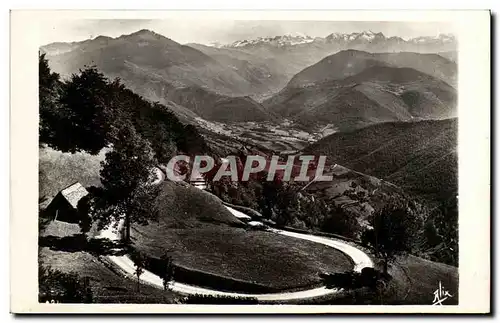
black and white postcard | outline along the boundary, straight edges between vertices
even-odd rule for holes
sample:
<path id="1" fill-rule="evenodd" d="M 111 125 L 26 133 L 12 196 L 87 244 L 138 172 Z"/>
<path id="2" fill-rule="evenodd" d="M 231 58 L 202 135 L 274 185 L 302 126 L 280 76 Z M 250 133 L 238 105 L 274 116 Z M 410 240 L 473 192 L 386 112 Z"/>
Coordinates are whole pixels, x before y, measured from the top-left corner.
<path id="1" fill-rule="evenodd" d="M 11 308 L 13 312 L 276 313 L 484 313 L 490 312 L 490 19 L 489 11 L 232 11 L 11 11 L 11 183 L 12 203 L 11 226 Z"/>

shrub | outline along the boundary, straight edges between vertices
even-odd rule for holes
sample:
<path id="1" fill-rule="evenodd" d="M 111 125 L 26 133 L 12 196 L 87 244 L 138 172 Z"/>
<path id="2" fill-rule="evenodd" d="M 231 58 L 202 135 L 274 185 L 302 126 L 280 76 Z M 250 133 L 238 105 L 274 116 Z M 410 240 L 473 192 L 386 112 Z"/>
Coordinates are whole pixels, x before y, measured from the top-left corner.
<path id="1" fill-rule="evenodd" d="M 92 290 L 91 290 L 88 277 L 82 279 L 75 273 L 66 273 L 41 266 L 39 266 L 39 302 L 43 303 L 47 302 L 64 303 L 91 303 L 93 299 Z"/>
<path id="2" fill-rule="evenodd" d="M 164 290 L 167 290 L 168 286 L 168 282 L 174 277 L 175 268 L 173 262 L 172 257 L 167 254 L 165 254 L 160 258 L 161 265 L 160 269 L 161 267 L 160 277 L 162 277 Z"/>
<path id="3" fill-rule="evenodd" d="M 368 287 L 373 290 L 376 289 L 380 282 L 386 281 L 391 279 L 390 275 L 380 272 L 374 269 L 369 267 L 364 267 L 361 272 L 348 271 L 343 273 L 323 274 L 319 274 L 327 288 L 340 288 L 348 290 L 359 289 L 359 288 Z"/>

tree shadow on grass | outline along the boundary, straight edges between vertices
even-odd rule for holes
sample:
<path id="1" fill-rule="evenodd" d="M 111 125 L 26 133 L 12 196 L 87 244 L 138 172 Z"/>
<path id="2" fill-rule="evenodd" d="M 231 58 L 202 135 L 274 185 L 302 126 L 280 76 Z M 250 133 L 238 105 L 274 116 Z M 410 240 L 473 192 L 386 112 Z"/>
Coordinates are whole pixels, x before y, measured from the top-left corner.
<path id="1" fill-rule="evenodd" d="M 54 251 L 77 252 L 87 252 L 96 255 L 125 255 L 128 251 L 127 246 L 123 243 L 104 238 L 96 238 L 88 239 L 82 234 L 75 234 L 75 235 L 63 237 L 52 236 L 52 235 L 40 237 L 39 240 L 39 247 L 47 247 Z"/>
<path id="2" fill-rule="evenodd" d="M 332 302 L 328 302 L 323 304 L 348 305 L 386 305 L 393 304 L 391 298 L 392 292 L 389 286 L 393 276 L 384 273 L 373 268 L 366 267 L 360 272 L 348 271 L 341 273 L 323 273 L 319 275 L 327 289 L 339 289 L 343 292 Z"/>
<path id="3" fill-rule="evenodd" d="M 361 272 L 349 271 L 341 273 L 323 273 L 319 274 L 326 288 L 341 288 L 347 290 L 351 290 L 360 288 L 367 287 L 373 290 L 377 288 L 377 284 L 391 280 L 392 277 L 388 274 L 380 272 L 373 268 L 364 267 Z"/>

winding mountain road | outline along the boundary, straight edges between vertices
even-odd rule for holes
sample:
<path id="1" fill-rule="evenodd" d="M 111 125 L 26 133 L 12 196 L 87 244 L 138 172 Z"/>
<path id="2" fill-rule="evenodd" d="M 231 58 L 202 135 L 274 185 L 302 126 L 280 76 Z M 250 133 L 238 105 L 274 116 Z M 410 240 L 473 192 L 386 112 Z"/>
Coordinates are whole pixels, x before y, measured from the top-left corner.
<path id="1" fill-rule="evenodd" d="M 189 285 L 177 282 L 168 282 L 170 290 L 184 294 L 198 294 L 214 296 L 251 297 L 261 301 L 273 301 L 296 300 L 319 297 L 339 292 L 339 289 L 330 289 L 323 286 L 306 290 L 289 292 L 258 294 L 250 294 L 220 291 L 197 286 Z M 352 259 L 354 266 L 354 271 L 360 272 L 364 267 L 373 267 L 373 262 L 364 252 L 351 245 L 344 242 L 324 237 L 281 230 L 273 229 L 269 229 L 269 231 L 291 237 L 310 241 L 322 244 L 336 249 L 342 252 Z M 128 275 L 134 277 L 136 267 L 133 261 L 126 255 L 120 256 L 109 256 L 109 259 L 117 266 Z M 163 282 L 161 278 L 146 269 L 140 277 L 142 282 L 158 287 L 163 288 Z M 100 232 L 99 238 L 107 238 L 111 240 L 118 240 L 120 235 L 111 227 Z M 247 217 L 247 215 L 228 206 L 225 207 L 237 218 Z M 156 180 L 154 184 L 159 183 Z"/>

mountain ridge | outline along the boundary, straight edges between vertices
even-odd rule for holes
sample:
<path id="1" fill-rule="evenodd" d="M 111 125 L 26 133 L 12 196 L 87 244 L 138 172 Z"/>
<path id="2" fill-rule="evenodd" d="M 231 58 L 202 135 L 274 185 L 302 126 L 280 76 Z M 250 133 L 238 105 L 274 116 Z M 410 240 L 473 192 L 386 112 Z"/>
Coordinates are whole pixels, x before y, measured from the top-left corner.
<path id="1" fill-rule="evenodd" d="M 237 70 L 228 68 L 212 57 L 192 47 L 180 44 L 164 36 L 148 30 L 141 30 L 134 33 L 113 38 L 101 36 L 79 42 L 67 43 L 53 43 L 41 47 L 40 51 L 46 54 L 52 69 L 64 76 L 68 76 L 87 65 L 95 65 L 106 74 L 113 77 L 127 78 L 128 74 L 138 72 L 138 70 L 131 71 L 127 63 L 140 67 L 143 73 L 154 73 L 160 75 L 165 81 L 186 86 L 197 86 L 230 96 L 247 95 L 262 87 L 256 79 L 248 80 Z"/>
<path id="2" fill-rule="evenodd" d="M 354 170 L 391 182 L 411 193 L 421 196 L 434 203 L 447 201 L 451 198 L 456 198 L 458 187 L 458 155 L 457 150 L 458 118 L 453 118 L 439 120 L 425 120 L 413 122 L 390 122 L 376 124 L 349 132 L 333 134 L 321 139 L 304 149 L 303 153 L 326 154 L 334 162 Z"/>
<path id="3" fill-rule="evenodd" d="M 300 86 L 304 83 L 339 79 L 356 74 L 369 67 L 378 66 L 398 67 L 402 68 L 407 67 L 435 77 L 444 81 L 452 86 L 456 86 L 457 76 L 457 64 L 437 54 L 427 54 L 406 52 L 394 53 L 373 53 L 352 49 L 340 51 L 334 54 L 327 56 L 315 64 L 311 65 L 294 75 L 288 84 L 290 86 Z"/>
<path id="4" fill-rule="evenodd" d="M 434 37 L 430 36 L 421 36 L 410 38 L 406 40 L 398 36 L 387 37 L 381 32 L 374 32 L 369 30 L 360 32 L 344 33 L 334 32 L 324 37 L 316 37 L 300 34 L 293 35 L 289 34 L 261 37 L 250 39 L 244 39 L 235 41 L 229 44 L 219 45 L 219 47 L 230 48 L 243 48 L 253 46 L 264 46 L 287 47 L 294 46 L 316 42 L 317 43 L 331 44 L 335 43 L 350 46 L 371 43 L 376 43 L 385 42 L 396 45 L 412 47 L 412 45 L 417 45 L 421 47 L 432 46 L 441 46 L 452 45 L 456 46 L 456 39 L 454 35 L 450 34 L 440 34 Z"/>
<path id="5" fill-rule="evenodd" d="M 354 75 L 342 79 L 328 80 L 314 83 L 301 87 L 288 86 L 272 97 L 263 102 L 264 106 L 277 114 L 295 121 L 309 129 L 331 125 L 338 131 L 348 131 L 375 123 L 393 121 L 410 121 L 420 119 L 442 119 L 456 116 L 456 90 L 446 83 L 422 72 L 409 68 L 401 68 L 386 66 L 371 66 Z"/>
<path id="6" fill-rule="evenodd" d="M 42 51 L 48 53 L 49 64 L 54 71 L 62 75 L 69 75 L 88 65 L 95 64 L 108 78 L 119 78 L 129 87 L 146 98 L 170 106 L 183 120 L 192 121 L 198 116 L 207 120 L 224 122 L 257 121 L 273 121 L 292 116 L 307 125 L 328 122 L 342 131 L 376 122 L 409 120 L 413 117 L 433 118 L 438 110 L 456 100 L 452 90 L 436 81 L 436 77 L 451 83 L 455 80 L 456 64 L 436 54 L 400 53 L 370 53 L 356 49 L 343 50 L 327 57 L 323 55 L 333 49 L 322 45 L 320 41 L 303 35 L 286 35 L 287 40 L 307 39 L 306 43 L 293 45 L 289 48 L 263 48 L 252 51 L 240 49 L 218 48 L 194 44 L 182 45 L 158 33 L 144 29 L 133 33 L 113 38 L 104 36 L 73 43 L 55 43 L 40 47 Z M 428 83 L 415 81 L 401 94 L 402 81 L 394 78 L 413 75 L 413 69 L 392 71 L 392 67 L 416 69 Z M 382 33 L 354 33 L 351 38 L 375 42 L 379 39 L 386 39 Z M 290 113 L 283 113 L 284 109 L 279 107 L 290 103 Z M 444 109 L 439 118 L 452 116 Z M 291 102 L 286 93 L 294 95 Z M 339 118 L 343 118 L 342 124 L 336 124 Z M 302 103 L 300 109 L 293 106 Z M 434 103 L 435 111 L 430 108 Z"/>

